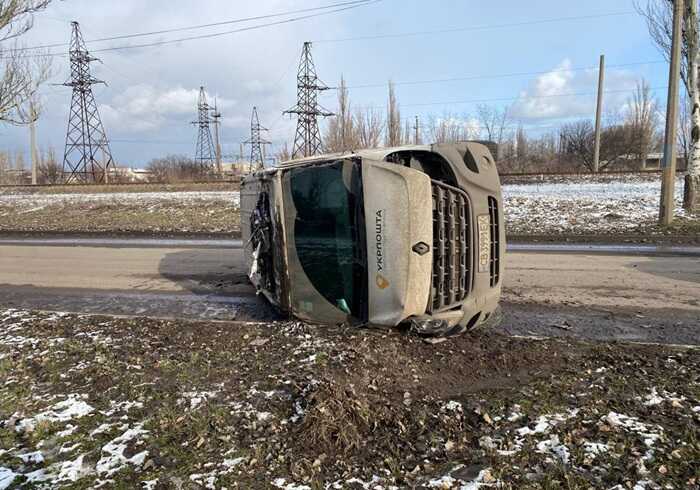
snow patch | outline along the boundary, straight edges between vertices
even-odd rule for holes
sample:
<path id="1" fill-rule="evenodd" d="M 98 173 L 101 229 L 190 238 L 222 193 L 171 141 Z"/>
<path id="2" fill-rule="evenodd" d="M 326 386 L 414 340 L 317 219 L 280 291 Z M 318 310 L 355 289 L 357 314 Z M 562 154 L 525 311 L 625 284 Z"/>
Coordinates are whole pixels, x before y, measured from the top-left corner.
<path id="1" fill-rule="evenodd" d="M 23 419 L 18 422 L 15 428 L 16 432 L 21 432 L 25 431 L 29 432 L 33 431 L 37 424 L 42 421 L 55 422 L 66 422 L 76 418 L 80 418 L 93 412 L 94 408 L 84 401 L 88 395 L 69 394 L 67 399 L 52 406 L 46 411 L 40 413 L 33 417 Z"/>
<path id="2" fill-rule="evenodd" d="M 34 452 L 17 455 L 17 457 L 25 463 L 30 464 L 36 464 L 44 462 L 44 457 L 40 450 Z"/>
<path id="3" fill-rule="evenodd" d="M 280 488 L 286 490 L 311 490 L 311 487 L 307 485 L 298 485 L 294 483 L 286 484 L 286 479 L 282 478 L 276 478 L 272 483 L 275 487 Z"/>
<path id="4" fill-rule="evenodd" d="M 560 414 L 542 415 L 537 418 L 532 429 L 528 426 L 516 429 L 516 433 L 520 436 L 527 436 L 535 434 L 542 434 L 547 433 L 554 427 L 560 423 L 564 422 L 569 419 L 575 417 L 578 413 L 580 409 L 573 409 L 565 414 Z"/>
<path id="5" fill-rule="evenodd" d="M 58 466 L 58 473 L 57 480 L 61 481 L 68 480 L 74 482 L 88 475 L 93 473 L 93 469 L 88 465 L 84 461 L 85 454 L 78 456 L 74 461 L 68 461 L 51 466 Z"/>
<path id="6" fill-rule="evenodd" d="M 427 484 L 428 488 L 450 489 L 469 490 L 477 490 L 482 487 L 486 486 L 490 487 L 499 486 L 499 482 L 495 481 L 491 474 L 490 468 L 488 469 L 481 470 L 475 479 L 468 482 L 460 479 L 457 479 L 449 475 L 445 475 L 440 478 L 430 480 Z M 462 466 L 459 466 L 452 471 L 454 471 Z"/>
<path id="7" fill-rule="evenodd" d="M 19 475 L 10 469 L 4 467 L 0 467 L 0 490 L 4 490 L 8 488 Z"/>
<path id="8" fill-rule="evenodd" d="M 583 448 L 586 454 L 591 456 L 595 456 L 603 454 L 610 450 L 609 444 L 602 443 L 590 442 L 586 441 L 588 442 L 584 442 Z"/>
<path id="9" fill-rule="evenodd" d="M 105 411 L 101 411 L 102 414 L 108 417 L 110 417 L 119 412 L 127 413 L 134 408 L 139 409 L 143 408 L 143 403 L 136 401 L 130 401 L 116 402 L 112 400 L 110 403 L 110 409 Z"/>
<path id="10" fill-rule="evenodd" d="M 453 400 L 449 400 L 443 407 L 445 411 L 461 412 L 463 411 L 463 407 L 461 403 Z"/>
<path id="11" fill-rule="evenodd" d="M 544 454 L 553 454 L 561 463 L 565 465 L 569 463 L 570 456 L 570 452 L 566 445 L 560 443 L 559 437 L 556 435 L 551 435 L 549 439 L 537 443 L 537 452 Z"/>
<path id="12" fill-rule="evenodd" d="M 129 464 L 141 466 L 144 462 L 149 451 L 142 451 L 129 458 L 124 455 L 129 443 L 149 432 L 143 429 L 143 424 L 137 424 L 132 428 L 128 429 L 121 435 L 111 441 L 102 447 L 102 456 L 96 466 L 97 473 L 108 477 L 113 475 L 124 467 Z"/>

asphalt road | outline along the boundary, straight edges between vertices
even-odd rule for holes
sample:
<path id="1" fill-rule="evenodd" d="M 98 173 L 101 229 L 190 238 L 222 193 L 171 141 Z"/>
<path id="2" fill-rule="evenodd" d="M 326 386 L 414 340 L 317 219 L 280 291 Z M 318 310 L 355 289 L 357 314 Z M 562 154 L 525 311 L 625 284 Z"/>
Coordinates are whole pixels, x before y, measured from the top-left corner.
<path id="1" fill-rule="evenodd" d="M 152 241 L 74 240 L 67 242 L 0 240 L 0 306 L 93 313 L 249 320 L 269 320 L 275 315 L 247 283 L 239 241 L 225 242 Z M 603 249 L 571 247 L 528 247 L 519 249 L 514 246 L 507 255 L 503 302 L 505 318 L 501 329 L 512 334 L 529 335 L 571 335 L 595 339 L 618 339 L 700 345 L 700 250 L 643 250 L 621 247 Z"/>

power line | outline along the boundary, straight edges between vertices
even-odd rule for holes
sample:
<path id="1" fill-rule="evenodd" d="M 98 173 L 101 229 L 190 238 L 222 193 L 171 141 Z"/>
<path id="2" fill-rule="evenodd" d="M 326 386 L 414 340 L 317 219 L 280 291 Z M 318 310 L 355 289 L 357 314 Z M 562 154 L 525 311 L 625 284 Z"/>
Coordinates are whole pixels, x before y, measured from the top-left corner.
<path id="1" fill-rule="evenodd" d="M 463 104 L 487 102 L 507 101 L 514 100 L 543 99 L 549 98 L 562 97 L 595 96 L 598 92 L 582 92 L 580 93 L 552 94 L 544 95 L 521 96 L 497 98 L 464 100 L 439 102 L 430 102 L 406 104 L 401 104 L 401 107 L 410 107 L 425 106 L 440 105 Z M 615 90 L 607 90 L 603 93 L 626 93 L 633 92 L 637 89 L 619 89 Z M 381 106 L 364 106 L 368 108 L 382 109 L 387 107 L 383 105 Z M 655 91 L 658 90 L 666 89 L 666 87 L 654 87 L 649 90 Z"/>
<path id="2" fill-rule="evenodd" d="M 598 66 L 583 67 L 567 68 L 526 72 L 518 72 L 502 74 L 487 75 L 480 75 L 435 79 L 392 82 L 395 85 L 413 85 L 439 83 L 474 80 L 508 78 L 527 76 L 533 76 L 554 73 L 562 73 L 578 71 L 597 70 Z M 655 61 L 636 62 L 608 65 L 608 68 L 619 68 L 633 66 L 661 64 L 668 63 L 664 60 L 653 60 Z M 377 83 L 354 85 L 347 86 L 348 89 L 356 89 L 386 87 L 388 82 Z"/>
<path id="3" fill-rule="evenodd" d="M 138 44 L 110 47 L 91 50 L 91 53 L 153 47 L 174 44 L 188 41 L 215 38 L 231 34 L 255 30 L 291 23 L 336 13 L 354 9 L 382 1 L 383 0 L 369 0 L 344 7 L 317 13 L 294 17 L 288 19 L 251 26 L 215 33 L 205 34 L 174 39 Z M 66 53 L 47 53 L 40 56 L 66 56 Z"/>
<path id="4" fill-rule="evenodd" d="M 120 35 L 109 37 L 85 40 L 88 43 L 101 42 L 149 36 L 200 29 L 247 22 L 303 13 L 330 9 L 343 6 L 367 3 L 371 0 L 350 0 L 352 1 L 339 2 L 319 7 L 307 8 L 250 17 L 234 19 L 226 21 L 167 29 L 140 33 Z M 23 47 L 17 48 L 17 51 L 23 51 L 37 49 L 44 49 L 68 46 L 68 43 L 62 42 L 60 43 L 48 44 L 29 47 Z"/>
<path id="5" fill-rule="evenodd" d="M 498 29 L 527 26 L 570 21 L 595 19 L 608 17 L 632 15 L 637 13 L 633 11 L 611 12 L 610 13 L 576 16 L 562 17 L 510 23 L 486 25 L 480 26 L 471 26 L 455 28 L 451 28 L 423 31 L 416 31 L 401 33 L 387 34 L 331 39 L 321 39 L 312 41 L 316 43 L 325 43 L 357 41 L 407 37 L 448 33 L 470 31 Z"/>
<path id="6" fill-rule="evenodd" d="M 191 145 L 191 141 L 176 141 L 154 140 L 148 140 L 126 139 L 111 139 L 109 143 L 128 144 L 156 144 L 179 145 Z"/>

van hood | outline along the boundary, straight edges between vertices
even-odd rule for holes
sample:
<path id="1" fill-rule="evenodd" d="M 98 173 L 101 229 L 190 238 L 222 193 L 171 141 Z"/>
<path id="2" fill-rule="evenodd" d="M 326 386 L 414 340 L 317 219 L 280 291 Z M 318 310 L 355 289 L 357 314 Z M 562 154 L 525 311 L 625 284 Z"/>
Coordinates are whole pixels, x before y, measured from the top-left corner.
<path id="1" fill-rule="evenodd" d="M 394 164 L 363 159 L 363 181 L 367 244 L 368 288 L 368 304 L 369 322 L 384 325 L 396 325 L 410 316 L 425 314 L 430 296 L 432 265 L 432 195 L 430 178 L 422 172 Z"/>

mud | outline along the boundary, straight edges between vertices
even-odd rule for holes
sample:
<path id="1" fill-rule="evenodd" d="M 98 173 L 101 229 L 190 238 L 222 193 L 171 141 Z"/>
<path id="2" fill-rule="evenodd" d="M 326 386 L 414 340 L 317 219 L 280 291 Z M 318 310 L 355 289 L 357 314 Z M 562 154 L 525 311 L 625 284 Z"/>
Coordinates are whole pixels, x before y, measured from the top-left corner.
<path id="1" fill-rule="evenodd" d="M 692 311 L 665 308 L 646 309 L 615 307 L 590 307 L 527 303 L 513 303 L 505 302 L 502 306 L 504 314 L 503 322 L 496 330 L 505 334 L 522 336 L 571 338 L 602 341 L 630 341 L 644 343 L 654 343 L 688 345 L 700 345 L 700 319 L 697 313 Z"/>

